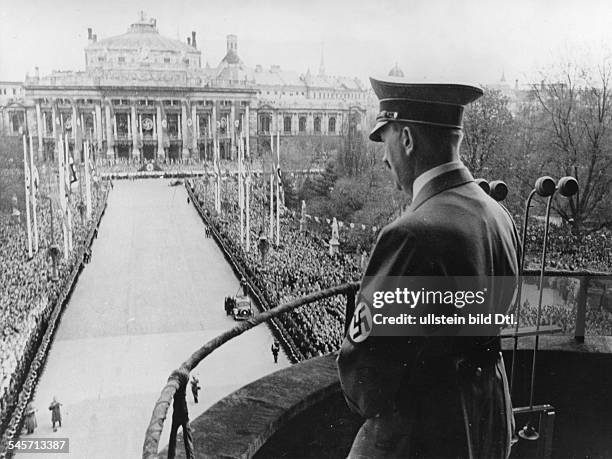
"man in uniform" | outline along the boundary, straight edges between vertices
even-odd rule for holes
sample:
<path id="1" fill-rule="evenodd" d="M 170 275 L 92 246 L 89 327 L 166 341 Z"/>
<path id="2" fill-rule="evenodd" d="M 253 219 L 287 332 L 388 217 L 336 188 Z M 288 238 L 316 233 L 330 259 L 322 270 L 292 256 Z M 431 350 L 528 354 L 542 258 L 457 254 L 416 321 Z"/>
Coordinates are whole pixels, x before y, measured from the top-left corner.
<path id="1" fill-rule="evenodd" d="M 445 278 L 452 276 L 481 276 L 487 279 L 510 278 L 512 286 L 494 297 L 490 304 L 496 313 L 506 313 L 511 304 L 518 274 L 519 238 L 511 216 L 478 186 L 459 158 L 464 107 L 482 95 L 482 89 L 473 86 L 449 84 L 411 84 L 398 79 L 370 80 L 380 103 L 380 113 L 369 139 L 385 144 L 384 161 L 389 168 L 398 187 L 413 197 L 411 205 L 399 218 L 382 229 L 367 266 L 360 292 L 382 290 L 391 276 L 421 276 Z M 349 406 L 367 419 L 355 438 L 349 458 L 459 458 L 506 459 L 509 455 L 514 423 L 505 370 L 501 356 L 498 330 L 490 336 L 370 336 L 372 326 L 358 304 L 341 349 L 338 362 L 341 385 Z"/>

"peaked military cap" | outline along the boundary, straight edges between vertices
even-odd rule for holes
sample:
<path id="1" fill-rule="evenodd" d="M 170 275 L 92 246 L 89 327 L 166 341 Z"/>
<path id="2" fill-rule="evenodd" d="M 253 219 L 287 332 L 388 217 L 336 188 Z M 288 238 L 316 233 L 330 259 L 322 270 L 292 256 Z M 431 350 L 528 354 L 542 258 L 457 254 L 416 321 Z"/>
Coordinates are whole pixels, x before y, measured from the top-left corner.
<path id="1" fill-rule="evenodd" d="M 380 111 L 376 119 L 376 124 L 369 136 L 370 140 L 377 142 L 382 142 L 380 134 L 383 127 L 390 122 L 407 122 L 462 129 L 463 108 L 483 95 L 483 90 L 479 87 L 461 84 L 431 83 L 412 83 L 400 78 L 376 79 L 370 78 L 373 89 L 380 102 Z"/>

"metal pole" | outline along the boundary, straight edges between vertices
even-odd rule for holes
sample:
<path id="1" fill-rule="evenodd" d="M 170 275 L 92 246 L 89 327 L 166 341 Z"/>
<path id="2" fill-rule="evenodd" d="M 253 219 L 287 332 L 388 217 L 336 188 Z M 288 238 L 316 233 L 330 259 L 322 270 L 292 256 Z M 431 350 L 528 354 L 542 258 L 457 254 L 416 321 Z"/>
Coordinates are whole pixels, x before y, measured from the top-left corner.
<path id="1" fill-rule="evenodd" d="M 39 239 L 37 219 L 37 203 L 34 184 L 34 168 L 33 141 L 33 137 L 31 133 L 29 134 L 30 156 L 30 166 L 29 170 L 31 179 L 30 180 L 30 188 L 32 203 L 33 228 L 34 246 L 34 252 L 38 252 L 39 248 Z"/>
<path id="2" fill-rule="evenodd" d="M 277 159 L 276 182 L 276 246 L 280 245 L 280 179 L 279 175 L 280 167 L 280 129 L 277 132 Z"/>
<path id="3" fill-rule="evenodd" d="M 28 170 L 27 149 L 27 143 L 25 134 L 23 134 L 23 146 L 24 168 L 24 181 L 25 195 L 26 217 L 27 233 L 28 253 L 28 257 L 30 260 L 33 256 L 32 247 L 31 220 L 30 212 L 30 186 L 29 181 L 31 176 Z"/>

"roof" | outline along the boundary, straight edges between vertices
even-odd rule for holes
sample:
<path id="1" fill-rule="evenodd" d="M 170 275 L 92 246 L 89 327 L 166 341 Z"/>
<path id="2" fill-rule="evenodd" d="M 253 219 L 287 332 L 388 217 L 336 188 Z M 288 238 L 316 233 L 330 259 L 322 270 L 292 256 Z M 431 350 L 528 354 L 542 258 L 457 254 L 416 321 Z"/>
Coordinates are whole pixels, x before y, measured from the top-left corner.
<path id="1" fill-rule="evenodd" d="M 142 20 L 131 25 L 127 32 L 121 35 L 111 37 L 102 39 L 87 46 L 86 50 L 106 49 L 121 50 L 140 50 L 144 48 L 155 51 L 170 51 L 179 52 L 200 53 L 197 49 L 181 41 L 165 37 L 159 34 L 154 20 L 146 21 Z"/>

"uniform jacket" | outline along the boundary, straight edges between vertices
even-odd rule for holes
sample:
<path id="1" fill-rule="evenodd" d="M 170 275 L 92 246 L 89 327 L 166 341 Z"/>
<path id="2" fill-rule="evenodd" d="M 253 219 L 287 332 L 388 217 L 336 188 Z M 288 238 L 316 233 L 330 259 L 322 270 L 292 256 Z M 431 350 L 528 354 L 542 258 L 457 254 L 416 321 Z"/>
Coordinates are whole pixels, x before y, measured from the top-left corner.
<path id="1" fill-rule="evenodd" d="M 509 455 L 513 421 L 508 386 L 497 337 L 369 337 L 358 344 L 346 336 L 337 359 L 342 389 L 349 406 L 367 419 L 355 440 L 350 457 L 436 457 L 505 458 Z M 429 181 L 418 194 L 406 213 L 383 229 L 374 248 L 361 285 L 381 282 L 382 276 L 503 276 L 518 277 L 519 263 L 519 238 L 512 219 L 506 210 L 482 191 L 466 168 L 445 173 Z M 497 294 L 493 312 L 507 313 L 512 301 L 512 293 Z"/>

